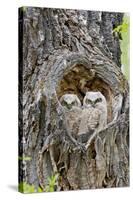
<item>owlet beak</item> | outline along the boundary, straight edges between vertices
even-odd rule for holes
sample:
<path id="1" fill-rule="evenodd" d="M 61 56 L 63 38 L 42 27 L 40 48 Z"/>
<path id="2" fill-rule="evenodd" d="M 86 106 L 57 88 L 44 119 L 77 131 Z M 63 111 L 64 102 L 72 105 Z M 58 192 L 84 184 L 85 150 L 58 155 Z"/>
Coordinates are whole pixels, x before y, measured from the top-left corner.
<path id="1" fill-rule="evenodd" d="M 93 109 L 95 106 L 95 102 L 93 102 L 92 105 Z"/>

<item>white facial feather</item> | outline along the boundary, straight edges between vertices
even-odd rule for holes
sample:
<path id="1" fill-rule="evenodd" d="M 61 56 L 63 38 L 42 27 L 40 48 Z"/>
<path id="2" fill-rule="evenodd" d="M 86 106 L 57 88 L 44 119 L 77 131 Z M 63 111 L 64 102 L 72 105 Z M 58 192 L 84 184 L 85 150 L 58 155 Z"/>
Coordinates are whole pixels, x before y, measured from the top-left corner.
<path id="1" fill-rule="evenodd" d="M 80 107 L 81 107 L 81 103 L 78 97 L 74 94 L 66 94 L 62 96 L 60 100 L 61 104 L 65 106 L 65 105 L 69 107 L 70 105 L 72 109 L 73 106 Z"/>
<path id="2" fill-rule="evenodd" d="M 106 100 L 104 96 L 103 96 L 101 92 L 87 92 L 84 98 L 83 103 L 83 107 L 93 107 L 91 106 L 96 107 L 97 107 L 98 104 L 98 107 L 101 103 L 101 105 L 105 104 L 106 107 L 107 105 L 106 104 Z"/>

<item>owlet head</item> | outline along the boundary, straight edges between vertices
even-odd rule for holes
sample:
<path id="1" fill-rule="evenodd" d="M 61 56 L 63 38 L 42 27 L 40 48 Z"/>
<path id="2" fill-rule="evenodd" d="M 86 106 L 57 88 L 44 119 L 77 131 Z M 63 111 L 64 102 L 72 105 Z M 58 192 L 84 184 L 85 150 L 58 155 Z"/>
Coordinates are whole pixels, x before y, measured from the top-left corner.
<path id="1" fill-rule="evenodd" d="M 81 107 L 81 103 L 78 97 L 74 94 L 66 94 L 62 96 L 60 100 L 61 105 L 67 109 L 69 110 L 73 108 L 74 107 Z"/>
<path id="2" fill-rule="evenodd" d="M 101 104 L 106 103 L 106 99 L 105 98 L 102 94 L 101 92 L 87 92 L 84 98 L 83 102 L 83 106 L 86 107 L 95 107 Z"/>

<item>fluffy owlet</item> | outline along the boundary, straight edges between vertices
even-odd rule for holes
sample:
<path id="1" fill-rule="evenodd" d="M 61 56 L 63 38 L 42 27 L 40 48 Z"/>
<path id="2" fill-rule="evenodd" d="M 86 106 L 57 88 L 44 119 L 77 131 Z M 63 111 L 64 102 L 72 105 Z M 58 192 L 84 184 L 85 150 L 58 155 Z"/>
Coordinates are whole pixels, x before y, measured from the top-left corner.
<path id="1" fill-rule="evenodd" d="M 80 121 L 81 119 L 82 108 L 81 107 L 81 103 L 78 97 L 76 96 L 78 95 L 72 94 L 66 94 L 62 96 L 60 100 L 61 105 L 64 107 L 65 115 L 66 120 L 68 128 L 69 128 L 70 133 L 72 136 L 76 136 L 78 134 Z"/>
<path id="2" fill-rule="evenodd" d="M 105 127 L 107 123 L 107 103 L 105 98 L 102 94 L 101 92 L 87 92 L 83 100 L 83 106 L 82 117 L 79 129 L 78 135 L 80 135 L 89 132 L 91 133 L 91 131 L 93 132 L 97 130 L 99 131 Z"/>

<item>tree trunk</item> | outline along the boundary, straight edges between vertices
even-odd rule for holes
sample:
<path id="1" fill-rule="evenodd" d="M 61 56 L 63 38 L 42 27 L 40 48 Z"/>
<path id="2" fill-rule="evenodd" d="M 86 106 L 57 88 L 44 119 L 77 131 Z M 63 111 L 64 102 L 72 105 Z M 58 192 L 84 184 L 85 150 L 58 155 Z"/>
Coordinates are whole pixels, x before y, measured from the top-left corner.
<path id="1" fill-rule="evenodd" d="M 29 184 L 34 184 L 37 189 L 39 185 L 45 191 L 48 184 L 48 178 L 58 174 L 57 183 L 54 187 L 54 190 L 67 190 L 114 187 L 129 186 L 129 119 L 129 91 L 128 84 L 121 71 L 121 65 L 120 34 L 113 34 L 113 29 L 122 23 L 123 13 L 96 12 L 92 11 L 40 8 L 27 7 L 29 8 L 19 8 L 19 112 L 19 182 L 23 181 Z M 82 101 L 87 91 L 95 91 L 99 91 L 106 97 L 108 113 L 108 123 L 104 130 L 93 133 L 88 140 L 88 133 L 84 134 L 84 138 L 74 139 L 67 128 L 64 112 L 59 100 L 62 95 L 68 93 L 75 93 Z"/>

